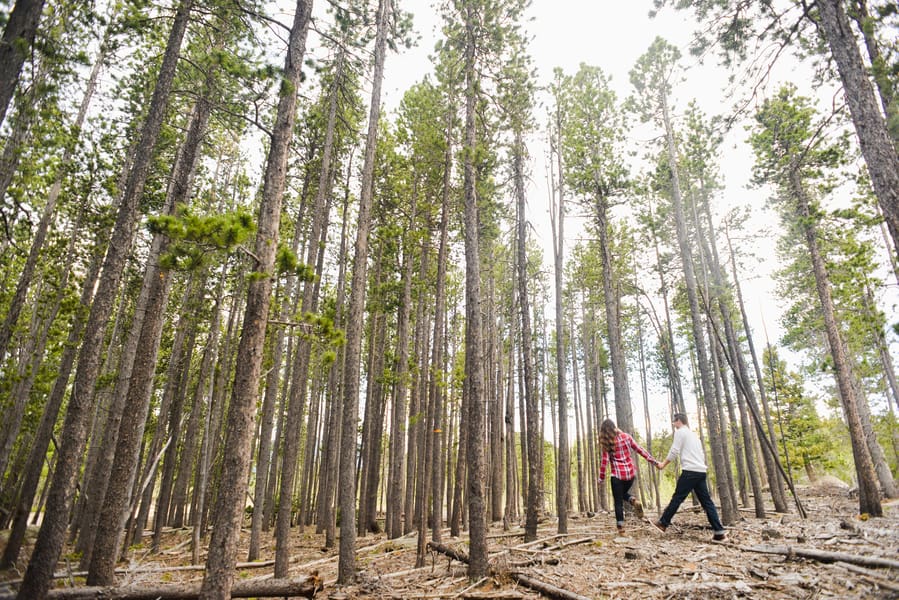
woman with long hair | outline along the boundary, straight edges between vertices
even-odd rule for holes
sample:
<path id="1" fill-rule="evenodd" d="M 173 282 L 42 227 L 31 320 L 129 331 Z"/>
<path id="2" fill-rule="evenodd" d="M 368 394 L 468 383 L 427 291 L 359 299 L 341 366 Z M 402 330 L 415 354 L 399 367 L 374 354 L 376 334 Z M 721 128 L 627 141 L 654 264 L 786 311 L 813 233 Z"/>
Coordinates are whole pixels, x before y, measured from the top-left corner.
<path id="1" fill-rule="evenodd" d="M 658 466 L 659 462 L 637 443 L 629 433 L 621 431 L 611 419 L 607 419 L 601 424 L 600 433 L 600 443 L 602 451 L 599 481 L 604 482 L 607 467 L 611 461 L 611 483 L 618 534 L 624 535 L 624 515 L 623 504 L 626 499 L 633 507 L 634 511 L 638 518 L 642 519 L 644 515 L 642 504 L 630 491 L 636 475 L 636 467 L 631 455 L 631 449 L 644 457 L 651 465 Z"/>

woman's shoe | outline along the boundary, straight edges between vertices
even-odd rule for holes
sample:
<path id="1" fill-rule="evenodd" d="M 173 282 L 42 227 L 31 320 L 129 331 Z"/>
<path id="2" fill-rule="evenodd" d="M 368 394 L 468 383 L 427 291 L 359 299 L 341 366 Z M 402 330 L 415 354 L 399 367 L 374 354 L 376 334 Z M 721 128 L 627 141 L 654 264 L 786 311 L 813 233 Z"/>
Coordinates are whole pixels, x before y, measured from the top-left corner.
<path id="1" fill-rule="evenodd" d="M 643 507 L 640 501 L 635 497 L 631 497 L 629 501 L 633 505 L 634 512 L 639 519 L 644 519 L 644 512 Z"/>

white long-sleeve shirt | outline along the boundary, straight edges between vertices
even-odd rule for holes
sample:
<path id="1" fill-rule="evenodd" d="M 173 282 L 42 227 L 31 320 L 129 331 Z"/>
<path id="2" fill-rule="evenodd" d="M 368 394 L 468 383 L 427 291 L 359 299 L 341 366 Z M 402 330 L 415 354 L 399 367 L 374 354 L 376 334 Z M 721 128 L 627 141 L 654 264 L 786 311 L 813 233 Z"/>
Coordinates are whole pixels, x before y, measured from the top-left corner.
<path id="1" fill-rule="evenodd" d="M 697 472 L 708 472 L 703 449 L 701 442 L 696 434 L 690 430 L 688 426 L 685 425 L 675 430 L 672 445 L 667 456 L 669 462 L 679 457 L 682 470 Z"/>

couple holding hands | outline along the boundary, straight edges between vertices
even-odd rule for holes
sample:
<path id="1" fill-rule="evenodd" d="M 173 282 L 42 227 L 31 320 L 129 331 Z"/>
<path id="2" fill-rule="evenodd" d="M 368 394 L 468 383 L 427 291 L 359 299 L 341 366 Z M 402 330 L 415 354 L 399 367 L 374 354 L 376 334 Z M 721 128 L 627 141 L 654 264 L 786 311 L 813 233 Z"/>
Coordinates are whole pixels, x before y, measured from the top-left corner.
<path id="1" fill-rule="evenodd" d="M 725 541 L 726 535 L 706 482 L 707 467 L 701 442 L 694 432 L 690 430 L 686 415 L 682 413 L 674 413 L 672 423 L 675 429 L 673 443 L 665 460 L 660 462 L 653 457 L 635 441 L 631 435 L 618 429 L 612 420 L 606 419 L 600 427 L 600 442 L 602 453 L 599 482 L 603 482 L 611 461 L 611 482 L 618 535 L 624 535 L 624 516 L 623 505 L 625 500 L 631 504 L 637 517 L 642 519 L 644 515 L 642 503 L 629 492 L 636 475 L 636 467 L 631 456 L 632 449 L 661 471 L 673 460 L 679 457 L 681 469 L 673 496 L 659 519 L 651 524 L 663 533 L 681 504 L 691 492 L 695 492 L 713 530 L 713 541 Z"/>

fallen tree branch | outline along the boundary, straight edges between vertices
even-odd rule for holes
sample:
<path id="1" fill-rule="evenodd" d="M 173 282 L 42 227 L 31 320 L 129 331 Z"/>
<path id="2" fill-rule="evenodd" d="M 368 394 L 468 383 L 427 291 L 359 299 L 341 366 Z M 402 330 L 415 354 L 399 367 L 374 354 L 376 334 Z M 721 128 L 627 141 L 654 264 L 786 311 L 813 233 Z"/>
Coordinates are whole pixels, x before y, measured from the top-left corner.
<path id="1" fill-rule="evenodd" d="M 591 600 L 581 595 L 520 573 L 511 573 L 512 576 L 515 581 L 550 598 L 558 600 Z"/>
<path id="2" fill-rule="evenodd" d="M 158 585 L 154 587 L 143 583 L 134 585 L 115 587 L 89 587 L 63 588 L 51 590 L 47 596 L 47 600 L 188 600 L 199 598 L 202 583 Z M 317 575 L 290 579 L 272 579 L 261 581 L 236 581 L 232 587 L 231 598 L 271 597 L 297 597 L 312 598 L 322 587 L 322 581 Z M 1 594 L 0 600 L 15 600 L 15 594 Z"/>
<path id="3" fill-rule="evenodd" d="M 593 537 L 586 537 L 584 538 L 580 538 L 569 541 L 570 542 L 560 541 L 554 545 L 549 547 L 548 550 L 563 549 L 570 546 L 593 542 L 595 538 Z"/>
<path id="4" fill-rule="evenodd" d="M 894 582 L 882 579 L 881 574 L 864 568 L 859 566 L 838 561 L 834 563 L 834 566 L 844 569 L 862 576 L 864 580 L 872 584 L 893 592 L 899 592 L 899 584 Z"/>
<path id="5" fill-rule="evenodd" d="M 753 590 L 751 585 L 743 581 L 729 582 L 712 582 L 695 582 L 675 583 L 665 584 L 664 587 L 667 591 L 675 592 L 679 594 L 687 593 L 706 592 L 732 592 L 734 591 L 746 594 L 751 594 Z"/>
<path id="6" fill-rule="evenodd" d="M 758 545 L 754 546 L 738 546 L 742 551 L 770 554 L 777 554 L 789 557 L 798 557 L 807 558 L 827 563 L 839 561 L 863 566 L 899 569 L 899 561 L 893 560 L 887 558 L 863 556 L 837 552 L 824 551 L 806 548 L 787 546 L 777 546 Z"/>
<path id="7" fill-rule="evenodd" d="M 206 567 L 204 564 L 192 564 L 163 567 L 144 567 L 140 566 L 133 568 L 116 568 L 113 572 L 117 575 L 129 575 L 194 571 L 204 571 Z M 264 560 L 266 561 L 243 562 L 236 563 L 235 569 L 241 570 L 266 567 L 274 565 L 274 560 Z M 61 579 L 75 577 L 87 577 L 88 571 L 59 571 L 52 575 L 52 579 Z M 22 582 L 22 578 L 3 582 L 10 585 L 20 585 Z"/>
<path id="8" fill-rule="evenodd" d="M 575 593 L 531 577 L 515 572 L 509 574 L 514 580 L 524 586 L 539 592 L 551 598 L 558 600 L 590 600 L 590 599 Z M 435 542 L 428 542 L 428 548 L 446 555 L 455 560 L 468 564 L 469 560 L 467 555 L 456 550 Z"/>
<path id="9" fill-rule="evenodd" d="M 456 550 L 448 546 L 435 542 L 428 542 L 427 548 L 443 554 L 455 560 L 468 564 L 469 562 L 469 558 L 465 553 Z"/>

